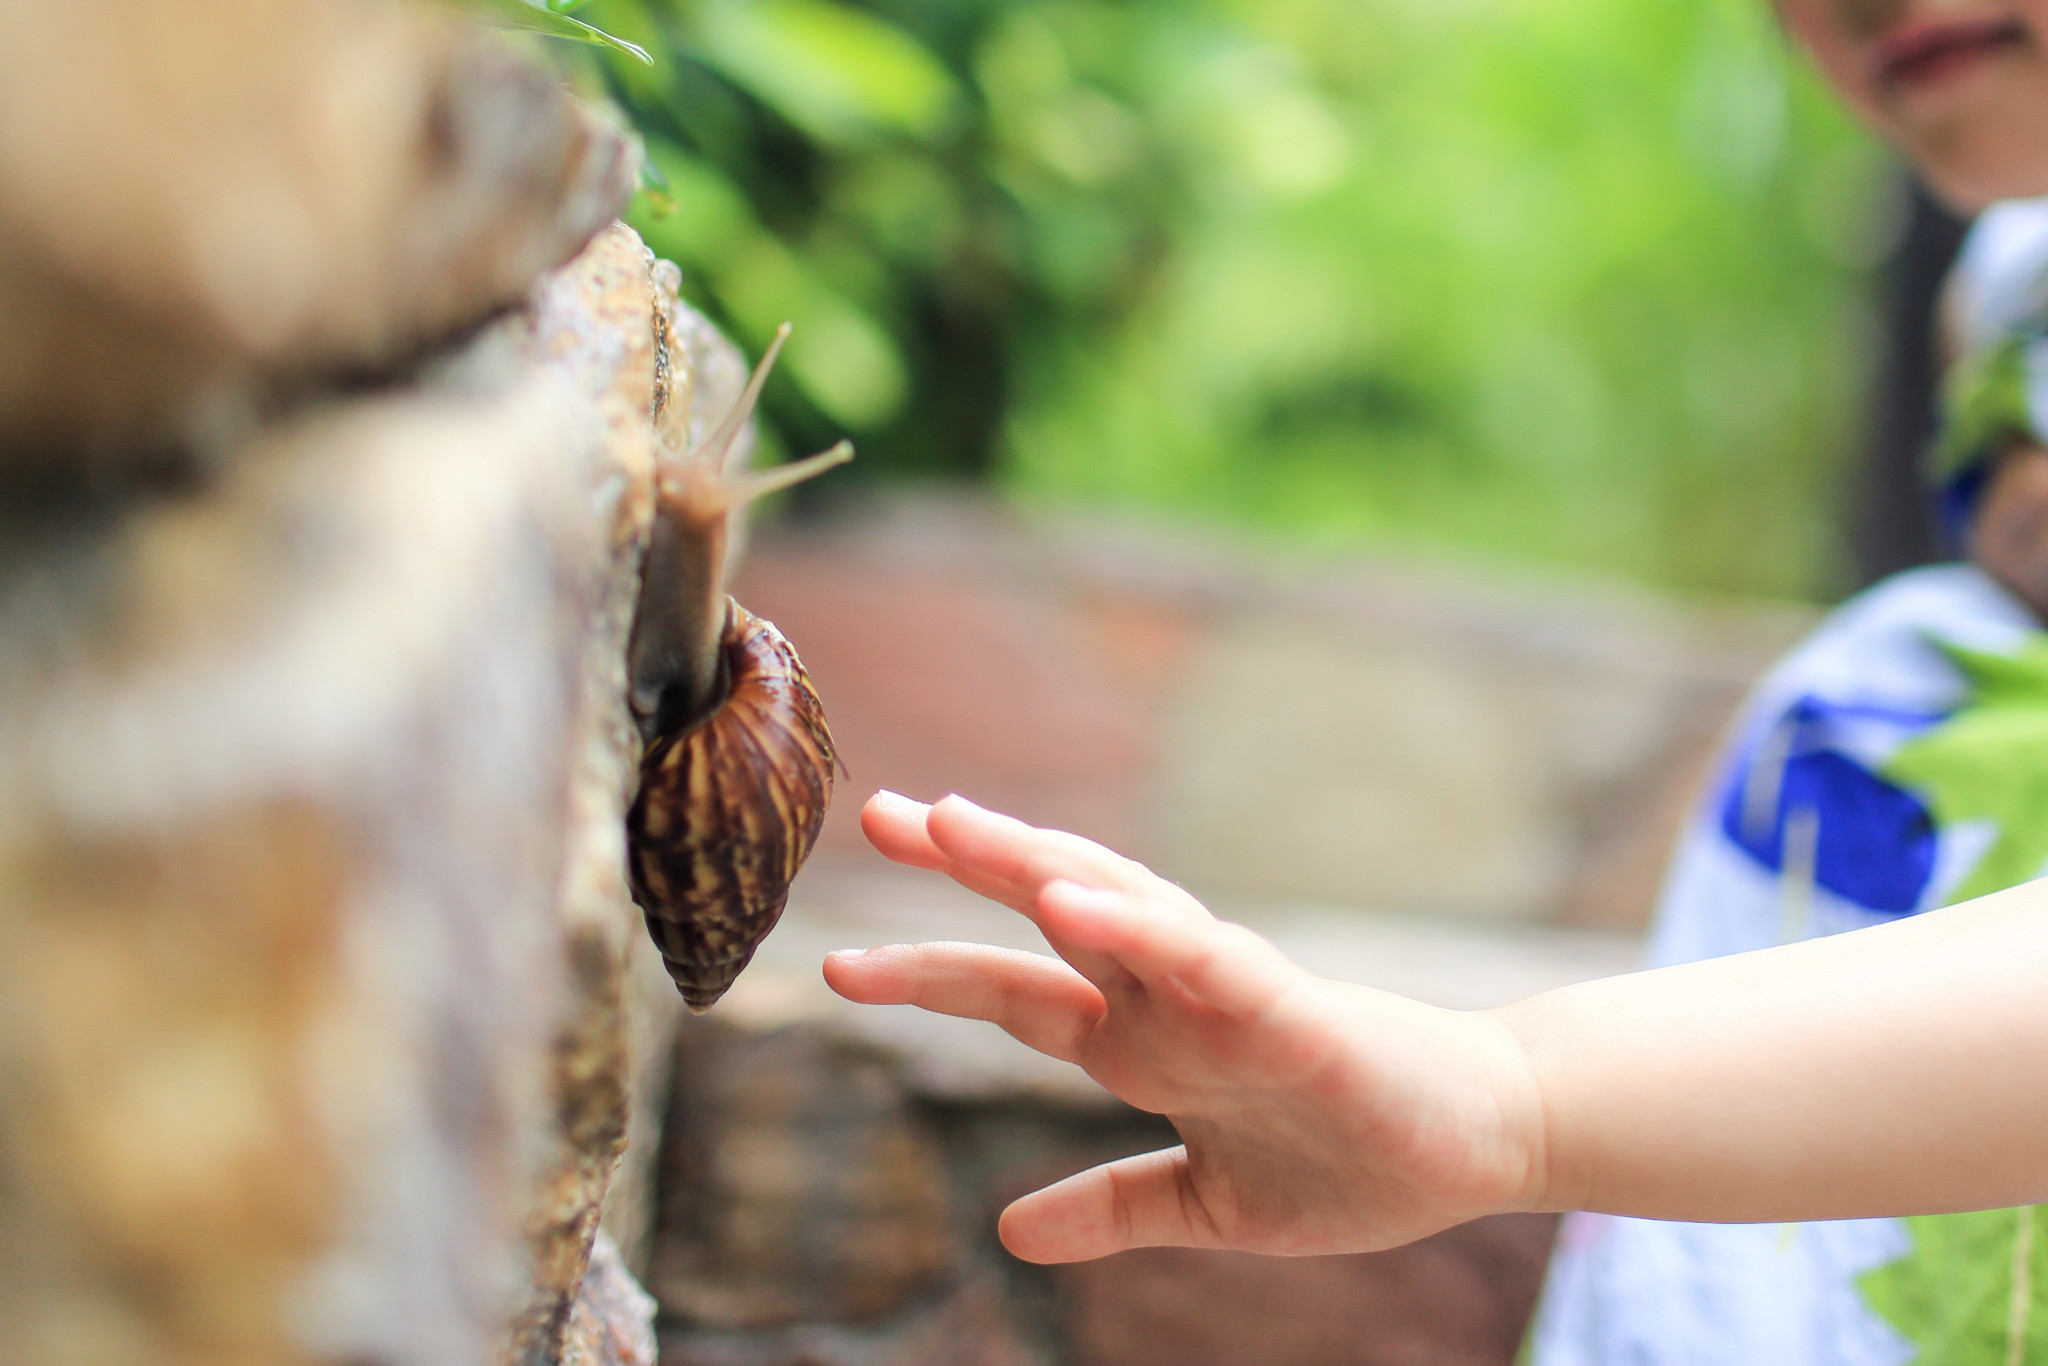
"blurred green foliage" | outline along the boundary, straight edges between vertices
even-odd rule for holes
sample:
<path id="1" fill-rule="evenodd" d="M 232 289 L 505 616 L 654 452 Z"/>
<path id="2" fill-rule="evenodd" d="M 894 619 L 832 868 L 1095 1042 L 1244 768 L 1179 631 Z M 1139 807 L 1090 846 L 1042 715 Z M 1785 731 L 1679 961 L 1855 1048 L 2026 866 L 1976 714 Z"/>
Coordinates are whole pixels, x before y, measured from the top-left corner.
<path id="1" fill-rule="evenodd" d="M 576 15 L 653 57 L 574 48 L 585 90 L 615 100 L 648 143 L 651 182 L 630 216 L 655 249 L 684 266 L 689 294 L 757 350 L 785 317 L 798 327 L 768 405 L 783 444 L 813 449 L 848 431 L 860 441 L 864 476 L 989 475 L 1022 494 L 1193 514 L 1313 547 L 1399 542 L 1723 590 L 1812 595 L 1833 586 L 1840 456 L 1855 442 L 1867 273 L 1897 225 L 1888 168 L 1788 52 L 1757 0 L 714 0 L 590 0 Z"/>

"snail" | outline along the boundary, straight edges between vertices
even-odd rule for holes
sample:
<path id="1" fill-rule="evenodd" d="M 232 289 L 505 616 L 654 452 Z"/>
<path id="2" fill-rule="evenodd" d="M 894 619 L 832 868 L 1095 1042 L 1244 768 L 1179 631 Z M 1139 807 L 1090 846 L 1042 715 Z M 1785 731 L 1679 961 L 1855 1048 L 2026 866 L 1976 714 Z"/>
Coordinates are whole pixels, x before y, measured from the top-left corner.
<path id="1" fill-rule="evenodd" d="M 733 519 L 751 501 L 815 476 L 852 458 L 850 443 L 762 473 L 730 469 L 732 452 L 791 328 L 783 324 L 732 409 L 700 445 L 687 446 L 684 398 L 671 392 L 670 335 L 656 273 L 656 511 L 629 648 L 629 701 L 645 743 L 637 794 L 627 815 L 629 885 L 666 967 L 692 1012 L 703 1013 L 727 991 L 782 914 L 793 879 L 820 835 L 839 759 L 820 701 L 797 654 L 773 624 L 748 612 L 724 592 L 724 573 Z"/>

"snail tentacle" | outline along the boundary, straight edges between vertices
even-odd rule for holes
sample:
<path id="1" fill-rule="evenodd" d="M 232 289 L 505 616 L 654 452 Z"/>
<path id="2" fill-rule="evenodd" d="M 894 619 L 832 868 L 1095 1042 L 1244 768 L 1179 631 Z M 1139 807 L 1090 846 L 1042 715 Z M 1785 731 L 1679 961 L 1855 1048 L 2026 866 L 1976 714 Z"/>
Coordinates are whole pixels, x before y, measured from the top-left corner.
<path id="1" fill-rule="evenodd" d="M 778 328 L 773 340 L 755 367 L 741 395 L 732 408 L 702 444 L 690 453 L 703 465 L 723 473 L 732 446 L 744 424 L 752 415 L 761 392 L 793 328 L 786 320 Z"/>

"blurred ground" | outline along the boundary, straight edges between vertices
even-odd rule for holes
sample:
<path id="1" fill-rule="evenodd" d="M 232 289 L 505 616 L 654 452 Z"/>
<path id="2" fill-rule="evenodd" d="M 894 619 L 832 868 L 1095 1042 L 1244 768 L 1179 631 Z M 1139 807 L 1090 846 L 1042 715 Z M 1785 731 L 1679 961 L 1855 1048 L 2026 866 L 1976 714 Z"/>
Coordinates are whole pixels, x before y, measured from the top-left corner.
<path id="1" fill-rule="evenodd" d="M 735 595 L 785 628 L 815 675 L 852 774 L 783 922 L 716 1013 L 685 1028 L 663 1164 L 663 1207 L 648 1284 L 665 1306 L 664 1366 L 916 1366 L 920 1364 L 1507 1366 L 1539 1286 L 1552 1225 L 1546 1218 L 1487 1220 L 1391 1254 L 1293 1261 L 1153 1251 L 1051 1273 L 1012 1262 L 993 1241 L 994 1215 L 1015 1195 L 1104 1159 L 1174 1142 L 1170 1128 L 984 1025 L 836 1002 L 817 975 L 827 950 L 905 939 L 957 938 L 1043 949 L 1027 922 L 942 880 L 893 868 L 867 850 L 856 829 L 860 799 L 880 785 L 930 799 L 949 791 L 1131 851 L 1317 971 L 1456 1007 L 1483 1007 L 1632 966 L 1666 850 L 1717 736 L 1751 679 L 1811 623 L 1808 611 L 1682 601 L 1579 584 L 1492 581 L 1391 563 L 1295 564 L 1103 520 L 1021 514 L 980 498 L 902 495 L 759 534 Z"/>

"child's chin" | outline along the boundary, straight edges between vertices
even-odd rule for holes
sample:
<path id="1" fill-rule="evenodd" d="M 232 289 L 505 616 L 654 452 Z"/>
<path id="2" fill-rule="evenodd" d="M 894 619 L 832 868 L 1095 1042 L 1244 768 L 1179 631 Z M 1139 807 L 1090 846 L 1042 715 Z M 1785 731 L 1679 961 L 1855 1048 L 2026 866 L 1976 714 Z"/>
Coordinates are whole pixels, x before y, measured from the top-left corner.
<path id="1" fill-rule="evenodd" d="M 1946 132 L 1925 139 L 1908 139 L 1908 150 L 1923 179 L 1938 196 L 1957 212 L 1968 216 L 1997 201 L 2048 195 L 2048 147 L 2015 146 L 2009 136 L 1972 137 L 1963 132 Z M 2041 114 L 2028 126 L 2048 128 L 2048 114 Z"/>
<path id="2" fill-rule="evenodd" d="M 2033 164 L 2009 164 L 2003 161 L 1940 160 L 1915 157 L 1916 163 L 1926 184 L 1941 201 L 1960 216 L 1968 217 L 1999 201 L 2048 196 L 2048 162 Z"/>
<path id="3" fill-rule="evenodd" d="M 1999 200 L 2048 195 L 2048 142 L 2037 131 L 2048 127 L 2048 67 L 2030 57 L 2022 70 L 2007 70 L 1949 98 L 1902 102 L 1893 112 L 1904 146 L 1928 184 L 1953 207 L 1968 214 Z"/>

